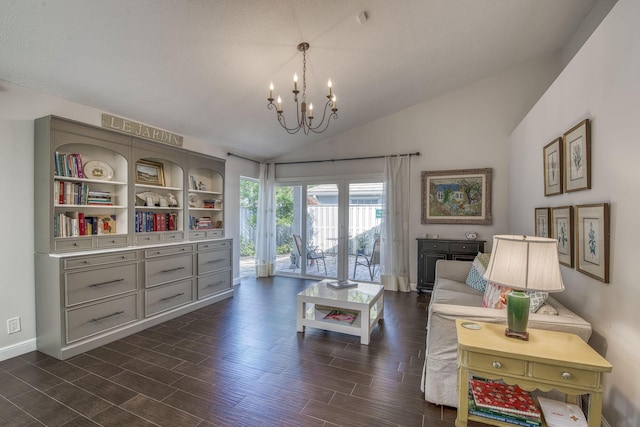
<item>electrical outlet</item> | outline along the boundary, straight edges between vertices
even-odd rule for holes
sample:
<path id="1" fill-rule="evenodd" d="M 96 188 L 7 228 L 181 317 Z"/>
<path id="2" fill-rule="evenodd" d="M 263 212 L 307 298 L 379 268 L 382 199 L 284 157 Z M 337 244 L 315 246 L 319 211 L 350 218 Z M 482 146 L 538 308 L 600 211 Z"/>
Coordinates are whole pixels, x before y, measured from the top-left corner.
<path id="1" fill-rule="evenodd" d="M 21 331 L 20 318 L 21 317 L 16 317 L 7 320 L 7 326 L 8 334 L 11 334 L 16 333 Z"/>

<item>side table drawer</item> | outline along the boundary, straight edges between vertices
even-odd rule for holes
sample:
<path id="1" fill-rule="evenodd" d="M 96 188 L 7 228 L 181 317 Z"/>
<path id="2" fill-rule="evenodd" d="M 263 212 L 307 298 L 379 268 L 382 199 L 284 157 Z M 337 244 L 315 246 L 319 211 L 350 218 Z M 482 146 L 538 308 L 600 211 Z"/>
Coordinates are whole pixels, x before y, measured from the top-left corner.
<path id="1" fill-rule="evenodd" d="M 449 242 L 441 242 L 429 241 L 423 243 L 423 249 L 428 252 L 448 252 L 449 250 Z"/>
<path id="2" fill-rule="evenodd" d="M 532 367 L 532 375 L 536 378 L 552 381 L 558 383 L 580 386 L 595 387 L 598 385 L 598 374 L 595 372 L 572 368 L 566 367 L 556 366 L 539 363 L 535 363 Z"/>
<path id="3" fill-rule="evenodd" d="M 481 354 L 470 352 L 468 355 L 468 361 L 469 369 L 473 370 L 475 368 L 490 372 L 494 372 L 497 374 L 506 373 L 518 375 L 525 375 L 526 364 L 525 361 L 506 357 Z"/>

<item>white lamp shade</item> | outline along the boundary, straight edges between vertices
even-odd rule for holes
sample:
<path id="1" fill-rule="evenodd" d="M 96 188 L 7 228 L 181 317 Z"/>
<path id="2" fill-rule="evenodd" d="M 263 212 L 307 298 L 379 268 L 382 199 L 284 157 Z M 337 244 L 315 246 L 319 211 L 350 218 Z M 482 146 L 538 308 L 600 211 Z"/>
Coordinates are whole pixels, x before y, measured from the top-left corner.
<path id="1" fill-rule="evenodd" d="M 548 238 L 517 235 L 495 235 L 493 239 L 493 246 L 490 261 L 483 277 L 490 282 L 515 289 L 551 292 L 559 292 L 565 289 L 560 271 L 557 247 L 557 240 Z"/>

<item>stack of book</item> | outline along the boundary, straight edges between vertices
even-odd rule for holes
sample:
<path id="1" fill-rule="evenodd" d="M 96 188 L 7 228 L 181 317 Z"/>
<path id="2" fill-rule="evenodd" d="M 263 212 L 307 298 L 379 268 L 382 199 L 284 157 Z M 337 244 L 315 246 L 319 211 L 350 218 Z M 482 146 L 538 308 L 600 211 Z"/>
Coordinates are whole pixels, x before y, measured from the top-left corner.
<path id="1" fill-rule="evenodd" d="M 80 154 L 76 153 L 69 154 L 56 152 L 54 157 L 55 175 L 58 176 L 80 178 L 84 178 L 82 158 Z"/>
<path id="2" fill-rule="evenodd" d="M 87 198 L 86 200 L 86 204 L 91 205 L 112 205 L 112 193 L 108 191 L 104 191 L 88 190 Z"/>
<path id="3" fill-rule="evenodd" d="M 518 387 L 479 378 L 474 378 L 470 380 L 469 396 L 469 414 L 506 423 L 524 427 L 542 427 L 542 422 L 541 412 L 534 402 L 531 394 Z"/>

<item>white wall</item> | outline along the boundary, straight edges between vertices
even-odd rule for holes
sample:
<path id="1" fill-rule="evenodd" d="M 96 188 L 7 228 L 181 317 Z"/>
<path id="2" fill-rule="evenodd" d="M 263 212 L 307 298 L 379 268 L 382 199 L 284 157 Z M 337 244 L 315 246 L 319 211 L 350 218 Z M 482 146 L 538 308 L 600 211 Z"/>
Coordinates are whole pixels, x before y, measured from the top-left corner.
<path id="1" fill-rule="evenodd" d="M 0 80 L 0 144 L 3 154 L 0 158 L 0 187 L 3 200 L 3 206 L 0 223 L 0 231 L 3 241 L 0 251 L 0 266 L 2 273 L 0 284 L 0 361 L 35 349 L 34 242 L 34 203 L 33 199 L 34 119 L 51 114 L 101 126 L 101 111 L 59 98 L 22 88 Z M 244 162 L 231 158 L 227 161 L 225 187 L 225 236 L 238 240 L 239 180 L 240 172 L 251 177 L 254 169 Z M 221 144 L 196 140 L 185 135 L 183 148 L 226 159 L 227 155 Z M 6 320 L 13 317 L 21 317 L 22 331 L 15 334 L 7 335 Z M 237 280 L 239 267 L 237 243 L 234 248 L 234 274 Z M 155 123 L 150 125 L 162 128 L 162 124 Z"/>
<path id="2" fill-rule="evenodd" d="M 548 207 L 608 202 L 611 206 L 610 283 L 605 284 L 584 275 L 573 269 L 561 267 L 567 290 L 557 298 L 591 323 L 595 332 L 589 343 L 613 364 L 613 372 L 605 376 L 604 416 L 612 426 L 629 427 L 640 425 L 640 312 L 638 308 L 640 297 L 637 268 L 640 200 L 637 195 L 637 187 L 640 182 L 640 144 L 636 127 L 640 111 L 640 5 L 637 0 L 620 0 L 549 89 L 510 136 L 509 205 L 509 231 L 515 233 L 534 233 L 533 211 L 535 207 Z M 584 118 L 590 118 L 592 127 L 592 189 L 548 197 L 543 197 L 542 148 Z"/>
<path id="3" fill-rule="evenodd" d="M 411 199 L 409 233 L 411 241 L 410 263 L 410 280 L 415 286 L 417 274 L 417 246 L 415 239 L 427 233 L 450 238 L 463 238 L 466 231 L 473 230 L 490 243 L 492 235 L 507 232 L 507 214 L 508 136 L 561 70 L 561 55 L 557 54 L 541 60 L 520 65 L 507 71 L 443 95 L 324 141 L 293 152 L 276 160 L 287 161 L 383 155 L 420 151 L 422 155 L 411 159 L 411 192 L 416 196 Z M 482 168 L 493 167 L 493 225 L 421 225 L 421 171 L 432 170 Z M 302 176 L 336 176 L 383 172 L 383 160 L 358 161 L 279 166 L 276 171 L 278 178 Z"/>

